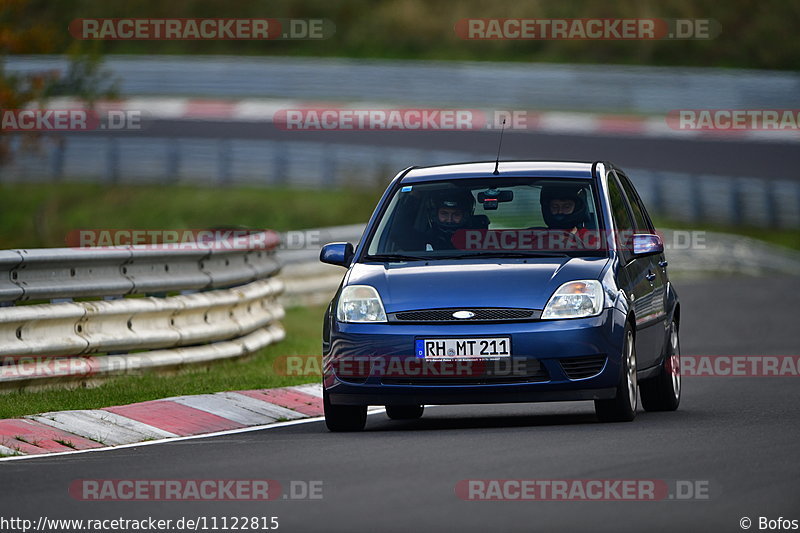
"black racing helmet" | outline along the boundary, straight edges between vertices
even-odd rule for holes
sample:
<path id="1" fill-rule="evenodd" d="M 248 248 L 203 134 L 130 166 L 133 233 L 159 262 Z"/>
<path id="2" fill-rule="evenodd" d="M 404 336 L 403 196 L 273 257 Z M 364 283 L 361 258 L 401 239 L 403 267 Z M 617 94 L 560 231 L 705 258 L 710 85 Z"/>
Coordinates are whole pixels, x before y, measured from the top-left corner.
<path id="1" fill-rule="evenodd" d="M 585 222 L 587 215 L 587 204 L 581 193 L 582 187 L 578 186 L 560 185 L 546 185 L 542 187 L 540 199 L 542 214 L 545 222 L 550 229 L 558 229 L 569 230 L 574 227 L 581 228 Z M 553 200 L 572 200 L 575 204 L 575 208 L 571 214 L 552 214 L 549 203 Z"/>
<path id="2" fill-rule="evenodd" d="M 473 195 L 467 189 L 454 189 L 435 193 L 432 198 L 432 204 L 429 216 L 431 227 L 449 235 L 453 234 L 454 232 L 467 226 L 470 218 L 474 213 L 476 201 Z M 438 211 L 442 208 L 460 209 L 464 214 L 460 223 L 439 222 Z"/>

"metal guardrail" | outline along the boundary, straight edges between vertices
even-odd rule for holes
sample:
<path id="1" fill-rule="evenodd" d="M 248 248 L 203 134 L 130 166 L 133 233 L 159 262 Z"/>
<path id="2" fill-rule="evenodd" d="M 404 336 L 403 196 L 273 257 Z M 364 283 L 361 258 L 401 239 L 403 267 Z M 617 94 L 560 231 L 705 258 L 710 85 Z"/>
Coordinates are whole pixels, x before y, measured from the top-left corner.
<path id="1" fill-rule="evenodd" d="M 249 334 L 233 339 L 195 346 L 158 350 L 121 355 L 81 356 L 51 360 L 44 364 L 40 361 L 22 361 L 16 364 L 0 366 L 0 392 L 26 389 L 87 386 L 111 376 L 126 374 L 150 370 L 171 370 L 186 366 L 217 362 L 222 360 L 235 358 L 254 353 L 268 345 L 276 343 L 284 339 L 286 331 L 277 323 L 256 330 Z"/>
<path id="2" fill-rule="evenodd" d="M 42 154 L 34 155 L 19 152 L 10 164 L 3 168 L 3 181 L 55 181 L 69 177 L 94 182 L 157 183 L 183 183 L 190 179 L 193 185 L 230 186 L 234 185 L 261 186 L 285 185 L 328 188 L 350 186 L 384 187 L 389 176 L 412 163 L 421 166 L 472 160 L 493 160 L 496 154 L 354 145 L 303 141 L 281 141 L 234 139 L 127 139 L 124 144 L 88 134 L 62 139 L 61 143 L 42 148 Z M 666 172 L 625 167 L 626 172 L 634 182 L 653 213 L 678 221 L 793 228 L 800 228 L 800 181 L 768 180 L 756 178 Z M 11 148 L 16 149 L 20 141 L 17 137 Z"/>
<path id="3" fill-rule="evenodd" d="M 276 276 L 281 268 L 274 252 L 281 238 L 275 232 L 252 234 L 234 245 L 219 241 L 188 247 L 177 244 L 141 247 L 10 250 L 0 251 L 0 297 L 6 305 L 0 309 L 0 390 L 65 380 L 73 382 L 99 376 L 156 367 L 171 367 L 248 354 L 285 337 L 279 322 L 285 314 L 278 298 L 285 286 Z M 31 301 L 50 299 L 50 303 L 23 305 Z"/>
<path id="4" fill-rule="evenodd" d="M 54 300 L 96 297 L 119 297 L 136 294 L 147 294 L 228 287 L 268 277 L 276 273 L 281 268 L 271 249 L 279 244 L 279 235 L 266 233 L 248 237 L 252 244 L 244 242 L 226 247 L 219 245 L 204 245 L 183 246 L 179 244 L 150 247 L 138 246 L 83 248 L 22 249 L 0 251 L 0 302 L 7 304 L 27 300 Z"/>
<path id="5" fill-rule="evenodd" d="M 43 355 L 56 356 L 162 348 L 194 345 L 239 337 L 282 318 L 283 310 L 273 302 L 283 288 L 283 283 L 274 279 L 265 279 L 231 289 L 168 297 L 125 298 L 111 301 L 94 301 L 20 306 L 0 309 L 0 357 L 14 357 Z"/>
<path id="6" fill-rule="evenodd" d="M 355 244 L 360 240 L 365 226 L 361 224 L 331 227 L 307 231 L 314 236 L 318 246 L 312 246 L 299 250 L 288 250 L 280 252 L 280 261 L 285 267 L 280 276 L 285 285 L 285 291 L 282 299 L 285 306 L 290 307 L 325 304 L 330 300 L 345 274 L 345 270 L 341 267 L 325 264 L 319 261 L 320 248 L 326 243 L 343 241 Z"/>
<path id="7" fill-rule="evenodd" d="M 379 94 L 382 101 L 408 104 L 455 107 L 492 105 L 510 109 L 550 109 L 623 113 L 662 113 L 682 108 L 767 109 L 800 107 L 800 73 L 731 69 L 492 62 L 274 57 L 188 56 L 106 56 L 103 63 L 113 78 L 118 78 L 122 95 L 185 95 L 188 87 L 194 95 L 231 98 L 266 97 L 305 99 L 316 101 L 373 101 Z M 9 56 L 5 63 L 9 73 L 67 69 L 67 60 L 60 56 Z"/>

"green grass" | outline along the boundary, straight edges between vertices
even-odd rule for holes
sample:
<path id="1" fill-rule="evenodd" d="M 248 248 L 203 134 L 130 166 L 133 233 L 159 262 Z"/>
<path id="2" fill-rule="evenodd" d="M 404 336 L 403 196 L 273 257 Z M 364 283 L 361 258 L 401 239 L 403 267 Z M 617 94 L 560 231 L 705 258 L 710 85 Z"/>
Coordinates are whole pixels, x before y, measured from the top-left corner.
<path id="1" fill-rule="evenodd" d="M 66 246 L 66 237 L 70 231 L 82 229 L 199 229 L 221 226 L 274 229 L 281 231 L 366 222 L 382 192 L 380 188 L 332 189 L 328 190 L 277 188 L 230 188 L 196 187 L 184 185 L 160 186 L 106 185 L 71 183 L 53 184 L 0 184 L 0 249 Z M 655 226 L 662 228 L 707 230 L 744 235 L 794 249 L 800 249 L 800 230 L 692 224 L 657 218 Z"/>
<path id="2" fill-rule="evenodd" d="M 113 378 L 94 388 L 48 390 L 31 392 L 17 392 L 0 395 L 0 418 L 9 418 L 52 411 L 99 408 L 181 395 L 212 393 L 221 391 L 281 387 L 319 381 L 319 375 L 285 376 L 285 372 L 275 370 L 275 365 L 280 369 L 280 357 L 287 355 L 310 355 L 319 356 L 321 352 L 321 330 L 324 307 L 313 307 L 288 309 L 283 324 L 287 331 L 287 339 L 277 344 L 266 347 L 249 358 L 219 362 L 209 367 L 190 368 L 173 375 L 146 374 Z"/>
<path id="3" fill-rule="evenodd" d="M 0 184 L 0 249 L 65 246 L 69 231 L 87 229 L 201 229 L 223 226 L 235 226 L 255 229 L 268 228 L 280 231 L 366 222 L 383 190 L 375 189 L 327 190 L 276 188 L 225 188 L 176 186 L 115 186 L 73 183 L 54 184 Z"/>
<path id="4" fill-rule="evenodd" d="M 732 226 L 709 224 L 711 225 L 705 225 L 697 223 L 686 223 L 669 220 L 662 220 L 656 219 L 654 222 L 656 228 L 669 228 L 675 230 L 695 230 L 734 234 L 761 240 L 776 245 L 796 250 L 800 250 L 800 229 L 789 229 L 763 228 L 743 226 Z"/>

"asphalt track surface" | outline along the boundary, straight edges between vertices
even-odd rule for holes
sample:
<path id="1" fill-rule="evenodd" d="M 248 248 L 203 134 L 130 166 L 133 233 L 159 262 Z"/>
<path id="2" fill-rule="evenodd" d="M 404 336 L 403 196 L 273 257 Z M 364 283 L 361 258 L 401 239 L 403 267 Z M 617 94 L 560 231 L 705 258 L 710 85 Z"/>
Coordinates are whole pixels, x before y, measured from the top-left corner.
<path id="1" fill-rule="evenodd" d="M 688 137 L 658 138 L 634 135 L 559 134 L 508 131 L 503 140 L 502 159 L 584 160 L 610 160 L 622 167 L 665 171 L 772 179 L 800 180 L 800 145 L 796 142 L 758 142 L 751 139 Z M 143 130 L 108 133 L 119 136 L 243 139 L 266 139 L 278 141 L 307 141 L 376 146 L 389 149 L 393 147 L 424 148 L 428 150 L 449 150 L 481 154 L 495 154 L 497 149 L 498 131 L 473 131 L 469 132 L 437 131 L 284 131 L 270 123 L 250 122 L 190 120 L 153 120 L 145 122 Z M 420 163 L 409 160 L 409 165 Z"/>
<path id="2" fill-rule="evenodd" d="M 365 433 L 332 435 L 319 421 L 245 433 L 114 450 L 0 463 L 0 503 L 4 517 L 100 518 L 279 516 L 280 531 L 720 531 L 741 531 L 739 520 L 747 515 L 757 531 L 759 517 L 800 519 L 800 409 L 800 379 L 793 377 L 752 378 L 686 377 L 681 407 L 676 413 L 639 413 L 633 423 L 603 424 L 596 421 L 591 402 L 431 407 L 418 422 L 392 422 L 382 413 L 370 415 Z M 800 278 L 718 278 L 675 283 L 683 305 L 681 342 L 683 354 L 762 355 L 799 354 L 796 312 Z M 68 487 L 75 479 L 275 479 L 285 487 L 290 480 L 322 480 L 322 500 L 255 502 L 80 502 L 69 496 Z M 708 484 L 709 499 L 644 502 L 519 502 L 461 501 L 453 491 L 458 481 L 467 479 L 628 479 L 693 480 Z"/>

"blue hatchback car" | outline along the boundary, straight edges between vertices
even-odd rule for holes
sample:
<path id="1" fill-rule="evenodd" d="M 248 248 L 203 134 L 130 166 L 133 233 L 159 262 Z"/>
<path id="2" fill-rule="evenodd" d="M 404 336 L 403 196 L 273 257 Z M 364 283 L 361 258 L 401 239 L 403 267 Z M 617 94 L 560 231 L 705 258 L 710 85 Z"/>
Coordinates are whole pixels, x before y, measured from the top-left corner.
<path id="1" fill-rule="evenodd" d="M 320 261 L 349 268 L 325 315 L 323 331 L 323 381 L 326 424 L 331 431 L 356 431 L 365 428 L 367 406 L 382 405 L 391 419 L 419 419 L 426 404 L 461 404 L 593 400 L 600 421 L 631 421 L 635 416 L 639 395 L 646 411 L 676 410 L 680 401 L 679 346 L 680 304 L 668 276 L 663 244 L 634 186 L 622 170 L 608 162 L 493 161 L 409 168 L 396 175 L 380 200 L 356 249 L 349 242 L 324 245 Z"/>

